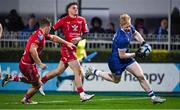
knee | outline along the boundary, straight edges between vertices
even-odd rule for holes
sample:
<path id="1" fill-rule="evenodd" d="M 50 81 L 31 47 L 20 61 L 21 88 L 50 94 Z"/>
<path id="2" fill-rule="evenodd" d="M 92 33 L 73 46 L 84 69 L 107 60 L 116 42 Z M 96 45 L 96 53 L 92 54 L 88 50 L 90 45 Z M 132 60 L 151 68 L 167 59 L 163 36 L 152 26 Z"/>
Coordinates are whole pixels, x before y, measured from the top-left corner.
<path id="1" fill-rule="evenodd" d="M 118 79 L 114 79 L 114 83 L 116 83 L 116 84 L 120 82 L 121 80 L 119 77 Z"/>
<path id="2" fill-rule="evenodd" d="M 81 69 L 76 69 L 78 70 L 74 70 L 75 75 L 82 76 L 83 76 L 83 70 Z"/>
<path id="3" fill-rule="evenodd" d="M 31 85 L 38 90 L 41 86 L 42 85 L 38 82 L 35 82 Z"/>

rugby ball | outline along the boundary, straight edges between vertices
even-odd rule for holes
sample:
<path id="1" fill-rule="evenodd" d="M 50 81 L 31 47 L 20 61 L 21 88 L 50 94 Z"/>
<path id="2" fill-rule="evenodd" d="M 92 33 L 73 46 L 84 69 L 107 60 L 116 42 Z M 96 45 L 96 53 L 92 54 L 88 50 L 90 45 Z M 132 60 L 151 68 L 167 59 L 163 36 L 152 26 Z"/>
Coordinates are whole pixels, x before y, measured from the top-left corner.
<path id="1" fill-rule="evenodd" d="M 143 44 L 145 45 L 141 46 L 141 52 L 145 54 L 145 56 L 148 56 L 152 50 L 151 46 L 148 44 Z"/>

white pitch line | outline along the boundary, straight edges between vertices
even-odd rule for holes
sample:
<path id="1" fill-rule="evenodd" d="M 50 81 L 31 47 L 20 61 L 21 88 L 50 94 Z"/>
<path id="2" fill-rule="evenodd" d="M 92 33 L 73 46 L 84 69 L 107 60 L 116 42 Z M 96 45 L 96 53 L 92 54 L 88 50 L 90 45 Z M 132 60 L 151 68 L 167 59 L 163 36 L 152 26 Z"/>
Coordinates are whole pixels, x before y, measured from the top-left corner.
<path id="1" fill-rule="evenodd" d="M 9 104 L 20 104 L 20 102 L 14 102 L 10 103 L 3 103 L 8 105 Z"/>
<path id="2" fill-rule="evenodd" d="M 38 103 L 42 104 L 40 103 L 44 104 L 43 103 L 45 104 L 50 103 L 59 103 L 70 102 L 66 100 L 65 101 L 59 100 L 55 100 L 53 101 L 41 101 Z"/>
<path id="3" fill-rule="evenodd" d="M 112 101 L 115 100 L 113 101 L 124 100 L 142 100 L 150 98 L 148 97 L 137 97 L 135 98 L 109 98 L 99 99 L 95 99 L 93 100 L 93 99 L 89 101 Z M 59 103 L 67 103 L 70 101 L 66 100 L 55 100 L 51 101 L 39 101 L 38 104 L 46 104 Z M 3 103 L 6 104 L 20 104 L 20 102 L 13 102 L 11 103 Z M 71 102 L 74 101 L 79 101 L 77 100 L 71 100 Z"/>
<path id="4" fill-rule="evenodd" d="M 55 103 L 60 103 L 69 102 L 67 101 L 58 100 L 54 101 L 39 101 L 38 104 L 47 104 L 50 103 L 48 104 Z M 3 103 L 6 104 L 22 104 L 19 102 L 13 102 L 11 103 Z"/>
<path id="5" fill-rule="evenodd" d="M 139 100 L 148 99 L 150 97 L 138 97 L 134 98 L 113 98 L 101 99 L 95 99 L 98 100 L 106 101 L 113 100 Z"/>

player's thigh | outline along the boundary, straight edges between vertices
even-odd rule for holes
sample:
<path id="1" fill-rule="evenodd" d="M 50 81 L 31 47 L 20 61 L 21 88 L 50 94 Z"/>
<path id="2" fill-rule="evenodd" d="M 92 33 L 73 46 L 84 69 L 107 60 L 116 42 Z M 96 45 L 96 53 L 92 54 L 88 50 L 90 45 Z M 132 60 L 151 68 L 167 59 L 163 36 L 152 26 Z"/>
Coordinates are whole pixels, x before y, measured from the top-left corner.
<path id="1" fill-rule="evenodd" d="M 59 64 L 56 69 L 57 73 L 59 73 L 59 74 L 63 72 L 64 72 L 64 70 L 69 66 L 62 61 L 60 61 Z"/>
<path id="2" fill-rule="evenodd" d="M 34 65 L 28 65 L 22 64 L 22 62 L 19 63 L 19 68 L 23 76 L 29 81 L 30 77 L 30 73 L 32 73 L 33 69 L 32 70 L 33 66 Z"/>
<path id="3" fill-rule="evenodd" d="M 20 63 L 19 67 L 21 72 L 25 78 L 26 78 L 27 82 L 31 83 L 31 84 L 39 82 L 39 80 L 40 76 L 37 68 L 36 65 L 25 65 Z"/>
<path id="4" fill-rule="evenodd" d="M 126 69 L 128 71 L 138 78 L 143 78 L 144 76 L 143 71 L 140 65 L 135 61 L 135 62 L 127 66 Z"/>
<path id="5" fill-rule="evenodd" d="M 114 83 L 119 83 L 121 80 L 121 75 L 119 76 L 118 74 L 118 76 L 113 73 L 112 72 L 111 76 L 113 80 Z"/>
<path id="6" fill-rule="evenodd" d="M 74 73 L 78 73 L 82 72 L 82 69 L 78 60 L 76 60 L 68 62 L 69 66 L 73 71 Z"/>
<path id="7" fill-rule="evenodd" d="M 30 82 L 34 83 L 38 83 L 40 78 L 40 75 L 38 70 L 36 66 L 37 65 L 32 66 L 32 69 L 29 70 L 29 78 L 28 78 Z"/>

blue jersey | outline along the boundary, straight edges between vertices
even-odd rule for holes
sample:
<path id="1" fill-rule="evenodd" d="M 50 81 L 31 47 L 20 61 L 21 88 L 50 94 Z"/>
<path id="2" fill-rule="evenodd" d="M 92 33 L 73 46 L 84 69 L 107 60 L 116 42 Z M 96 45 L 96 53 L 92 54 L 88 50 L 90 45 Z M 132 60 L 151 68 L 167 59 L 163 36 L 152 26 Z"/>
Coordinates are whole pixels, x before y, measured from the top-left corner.
<path id="1" fill-rule="evenodd" d="M 109 67 L 112 72 L 118 74 L 116 75 L 121 75 L 122 71 L 124 71 L 127 66 L 135 61 L 133 58 L 122 59 L 119 57 L 119 53 L 118 50 L 121 49 L 125 50 L 127 53 L 129 48 L 130 42 L 132 39 L 134 32 L 135 34 L 135 29 L 131 24 L 131 28 L 129 32 L 126 32 L 120 28 L 118 29 L 117 30 L 114 36 L 113 41 L 112 48 L 112 52 L 110 57 L 108 61 L 108 63 Z"/>
<path id="2" fill-rule="evenodd" d="M 126 32 L 120 28 L 117 30 L 115 34 L 113 39 L 112 52 L 111 56 L 114 57 L 120 58 L 119 57 L 118 49 L 125 49 L 127 52 L 130 44 L 131 39 L 132 41 L 133 34 L 135 33 L 135 29 L 132 25 L 131 28 L 130 32 Z"/>

